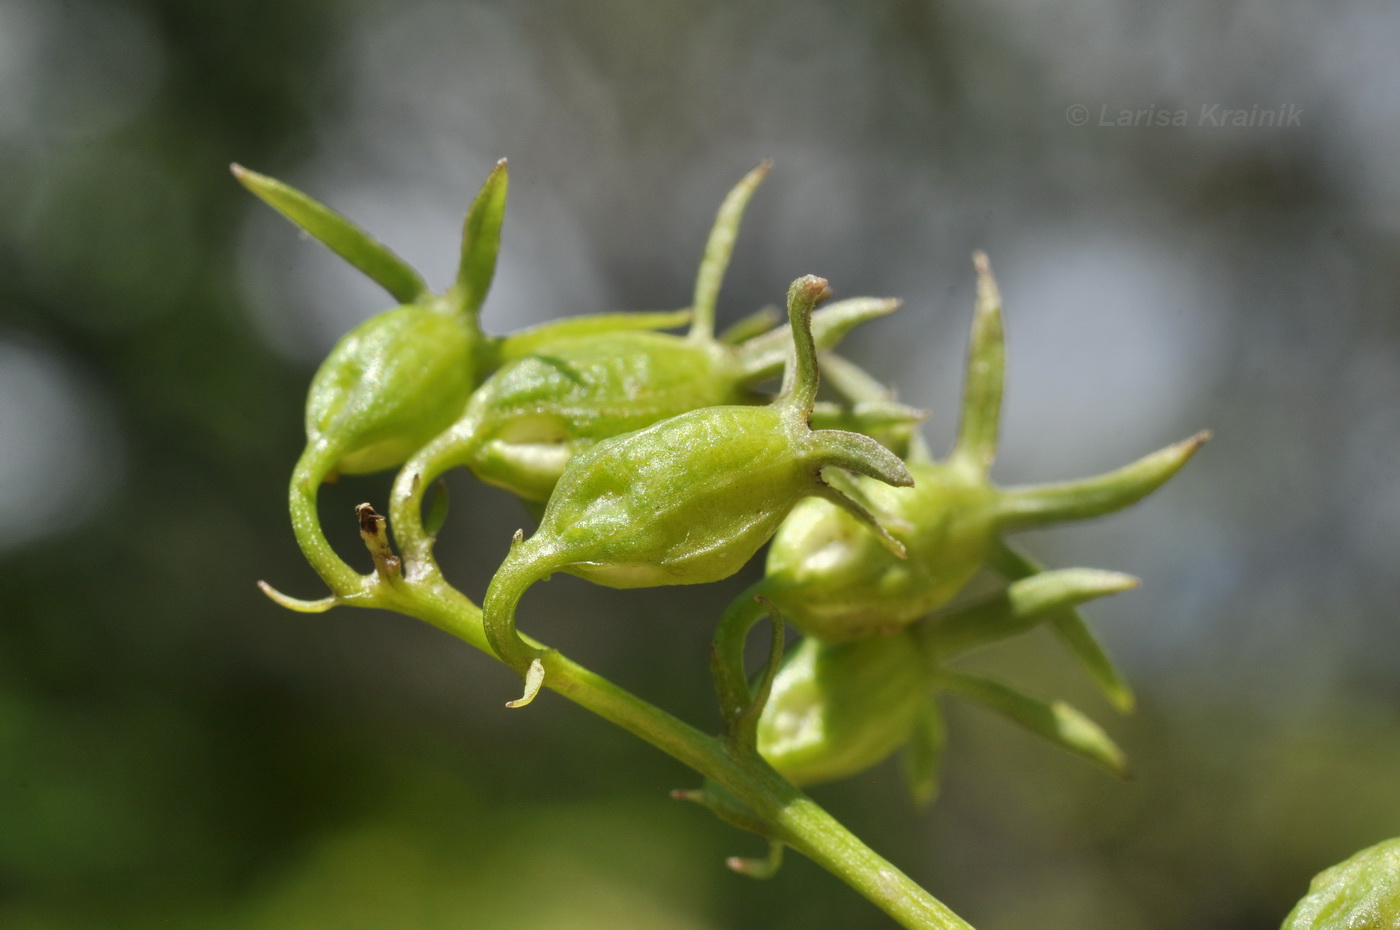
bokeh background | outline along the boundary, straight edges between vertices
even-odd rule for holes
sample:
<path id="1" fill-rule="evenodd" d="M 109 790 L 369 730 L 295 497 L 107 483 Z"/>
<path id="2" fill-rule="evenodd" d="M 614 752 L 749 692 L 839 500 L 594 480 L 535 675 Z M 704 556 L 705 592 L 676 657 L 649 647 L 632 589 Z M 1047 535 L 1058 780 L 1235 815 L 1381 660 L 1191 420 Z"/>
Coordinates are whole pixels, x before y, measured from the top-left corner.
<path id="1" fill-rule="evenodd" d="M 516 680 L 500 666 L 410 619 L 365 611 L 293 616 L 259 596 L 254 580 L 317 597 L 287 525 L 283 484 L 300 446 L 301 398 L 314 366 L 340 333 L 388 304 L 381 292 L 246 194 L 226 172 L 234 160 L 295 183 L 362 222 L 442 285 L 451 277 L 461 214 L 496 157 L 510 156 L 513 184 L 500 270 L 484 319 L 498 333 L 565 313 L 685 306 L 709 218 L 727 186 L 765 155 L 777 164 L 752 206 L 720 305 L 725 321 L 778 299 L 796 274 L 820 272 L 843 294 L 899 294 L 906 308 L 851 338 L 848 351 L 931 411 L 930 437 L 949 437 L 973 287 L 970 252 L 988 249 L 1006 294 L 1011 369 L 999 480 L 1053 480 L 1104 470 L 1207 426 L 1217 437 L 1171 486 L 1128 514 L 1027 540 L 1045 561 L 1134 572 L 1145 586 L 1088 611 L 1141 692 L 1138 714 L 1118 719 L 1045 637 L 999 648 L 978 663 L 1101 718 L 1130 753 L 1136 777 L 1120 783 L 983 713 L 954 705 L 943 797 L 928 815 L 913 814 L 892 765 L 814 794 L 841 819 L 980 928 L 1272 929 L 1319 869 L 1400 830 L 1400 314 L 1400 7 L 1382 0 L 1333 3 L 966 0 L 535 3 L 123 0 L 3 0 L 0 11 L 0 926 L 13 930 L 72 928 L 852 928 L 890 925 L 868 903 L 796 856 L 767 884 L 728 874 L 721 859 L 762 845 L 666 794 L 695 776 L 557 697 L 507 713 Z M 523 625 L 688 720 L 716 726 L 703 654 L 710 623 L 748 577 L 689 590 L 612 592 L 561 577 L 529 595 Z M 524 510 L 462 475 L 440 551 L 451 577 L 478 599 Z M 356 549 L 349 505 L 384 498 L 387 479 L 369 477 L 330 489 L 323 510 L 344 552 Z M 1276 112 L 1282 125 L 1216 126 L 1223 109 Z"/>

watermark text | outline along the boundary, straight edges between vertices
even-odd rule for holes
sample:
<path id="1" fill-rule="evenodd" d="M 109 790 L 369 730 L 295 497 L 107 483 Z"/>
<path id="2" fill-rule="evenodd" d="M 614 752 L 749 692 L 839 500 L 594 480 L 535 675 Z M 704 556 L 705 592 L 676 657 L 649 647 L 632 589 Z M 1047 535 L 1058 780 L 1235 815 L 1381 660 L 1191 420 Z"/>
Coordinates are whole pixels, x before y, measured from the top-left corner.
<path id="1" fill-rule="evenodd" d="M 1070 125 L 1115 128 L 1173 127 L 1270 129 L 1303 127 L 1304 109 L 1294 104 L 1232 106 L 1221 103 L 1204 103 L 1197 108 L 1173 108 L 1153 106 L 1142 108 L 1123 108 L 1100 104 L 1095 108 L 1077 102 L 1066 109 L 1065 118 Z"/>

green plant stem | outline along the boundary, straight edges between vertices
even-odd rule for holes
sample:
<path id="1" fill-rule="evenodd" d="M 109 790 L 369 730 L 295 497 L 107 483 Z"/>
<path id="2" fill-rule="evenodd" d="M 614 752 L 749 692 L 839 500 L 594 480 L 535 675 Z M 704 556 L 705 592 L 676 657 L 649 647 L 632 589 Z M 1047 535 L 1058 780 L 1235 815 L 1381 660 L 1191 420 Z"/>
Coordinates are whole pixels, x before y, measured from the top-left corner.
<path id="1" fill-rule="evenodd" d="M 720 739 L 704 733 L 554 651 L 545 650 L 546 686 L 586 709 L 636 735 L 729 791 L 752 809 L 772 833 L 769 838 L 791 846 L 850 885 L 904 927 L 914 930 L 972 930 L 970 925 L 848 831 L 845 827 L 756 756 L 735 753 Z M 379 583 L 376 605 L 417 617 L 494 657 L 484 635 L 480 608 L 435 575 L 411 583 L 399 578 Z"/>

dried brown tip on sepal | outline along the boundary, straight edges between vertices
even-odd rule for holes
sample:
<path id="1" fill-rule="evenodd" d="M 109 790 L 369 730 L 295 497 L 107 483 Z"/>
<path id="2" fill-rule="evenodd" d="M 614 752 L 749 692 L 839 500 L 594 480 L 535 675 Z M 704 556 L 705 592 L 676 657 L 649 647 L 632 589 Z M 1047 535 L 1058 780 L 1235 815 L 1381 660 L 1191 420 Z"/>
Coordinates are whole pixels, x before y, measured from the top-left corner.
<path id="1" fill-rule="evenodd" d="M 257 584 L 259 588 L 267 597 L 280 606 L 300 613 L 322 613 L 337 605 L 338 599 L 334 594 L 318 600 L 305 600 L 291 597 L 280 592 L 264 581 L 259 580 Z"/>

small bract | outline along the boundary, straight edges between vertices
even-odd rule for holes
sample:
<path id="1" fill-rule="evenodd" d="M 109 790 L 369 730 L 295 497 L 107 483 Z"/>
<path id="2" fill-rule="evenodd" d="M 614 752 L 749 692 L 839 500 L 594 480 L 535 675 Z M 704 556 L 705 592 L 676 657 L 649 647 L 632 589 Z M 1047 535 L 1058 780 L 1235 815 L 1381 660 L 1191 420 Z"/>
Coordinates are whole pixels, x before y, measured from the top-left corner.
<path id="1" fill-rule="evenodd" d="M 898 457 L 868 437 L 850 432 L 810 429 L 808 422 L 818 384 L 816 349 L 810 331 L 811 310 L 826 288 L 826 280 L 809 276 L 794 281 L 787 298 L 795 355 L 778 398 L 767 406 L 718 406 L 687 412 L 643 429 L 599 442 L 570 461 L 546 507 L 538 531 L 527 540 L 517 542 L 491 582 L 484 603 L 485 632 L 498 655 L 527 677 L 527 693 L 515 706 L 530 701 L 541 684 L 544 669 L 537 652 L 520 638 L 514 627 L 515 607 L 526 588 L 555 571 L 564 571 L 613 587 L 704 583 L 727 577 L 745 564 L 801 498 L 820 495 L 875 525 L 868 512 L 822 480 L 822 470 L 833 465 L 893 484 L 909 484 L 910 476 Z M 897 553 L 902 547 L 885 533 L 881 535 Z"/>

